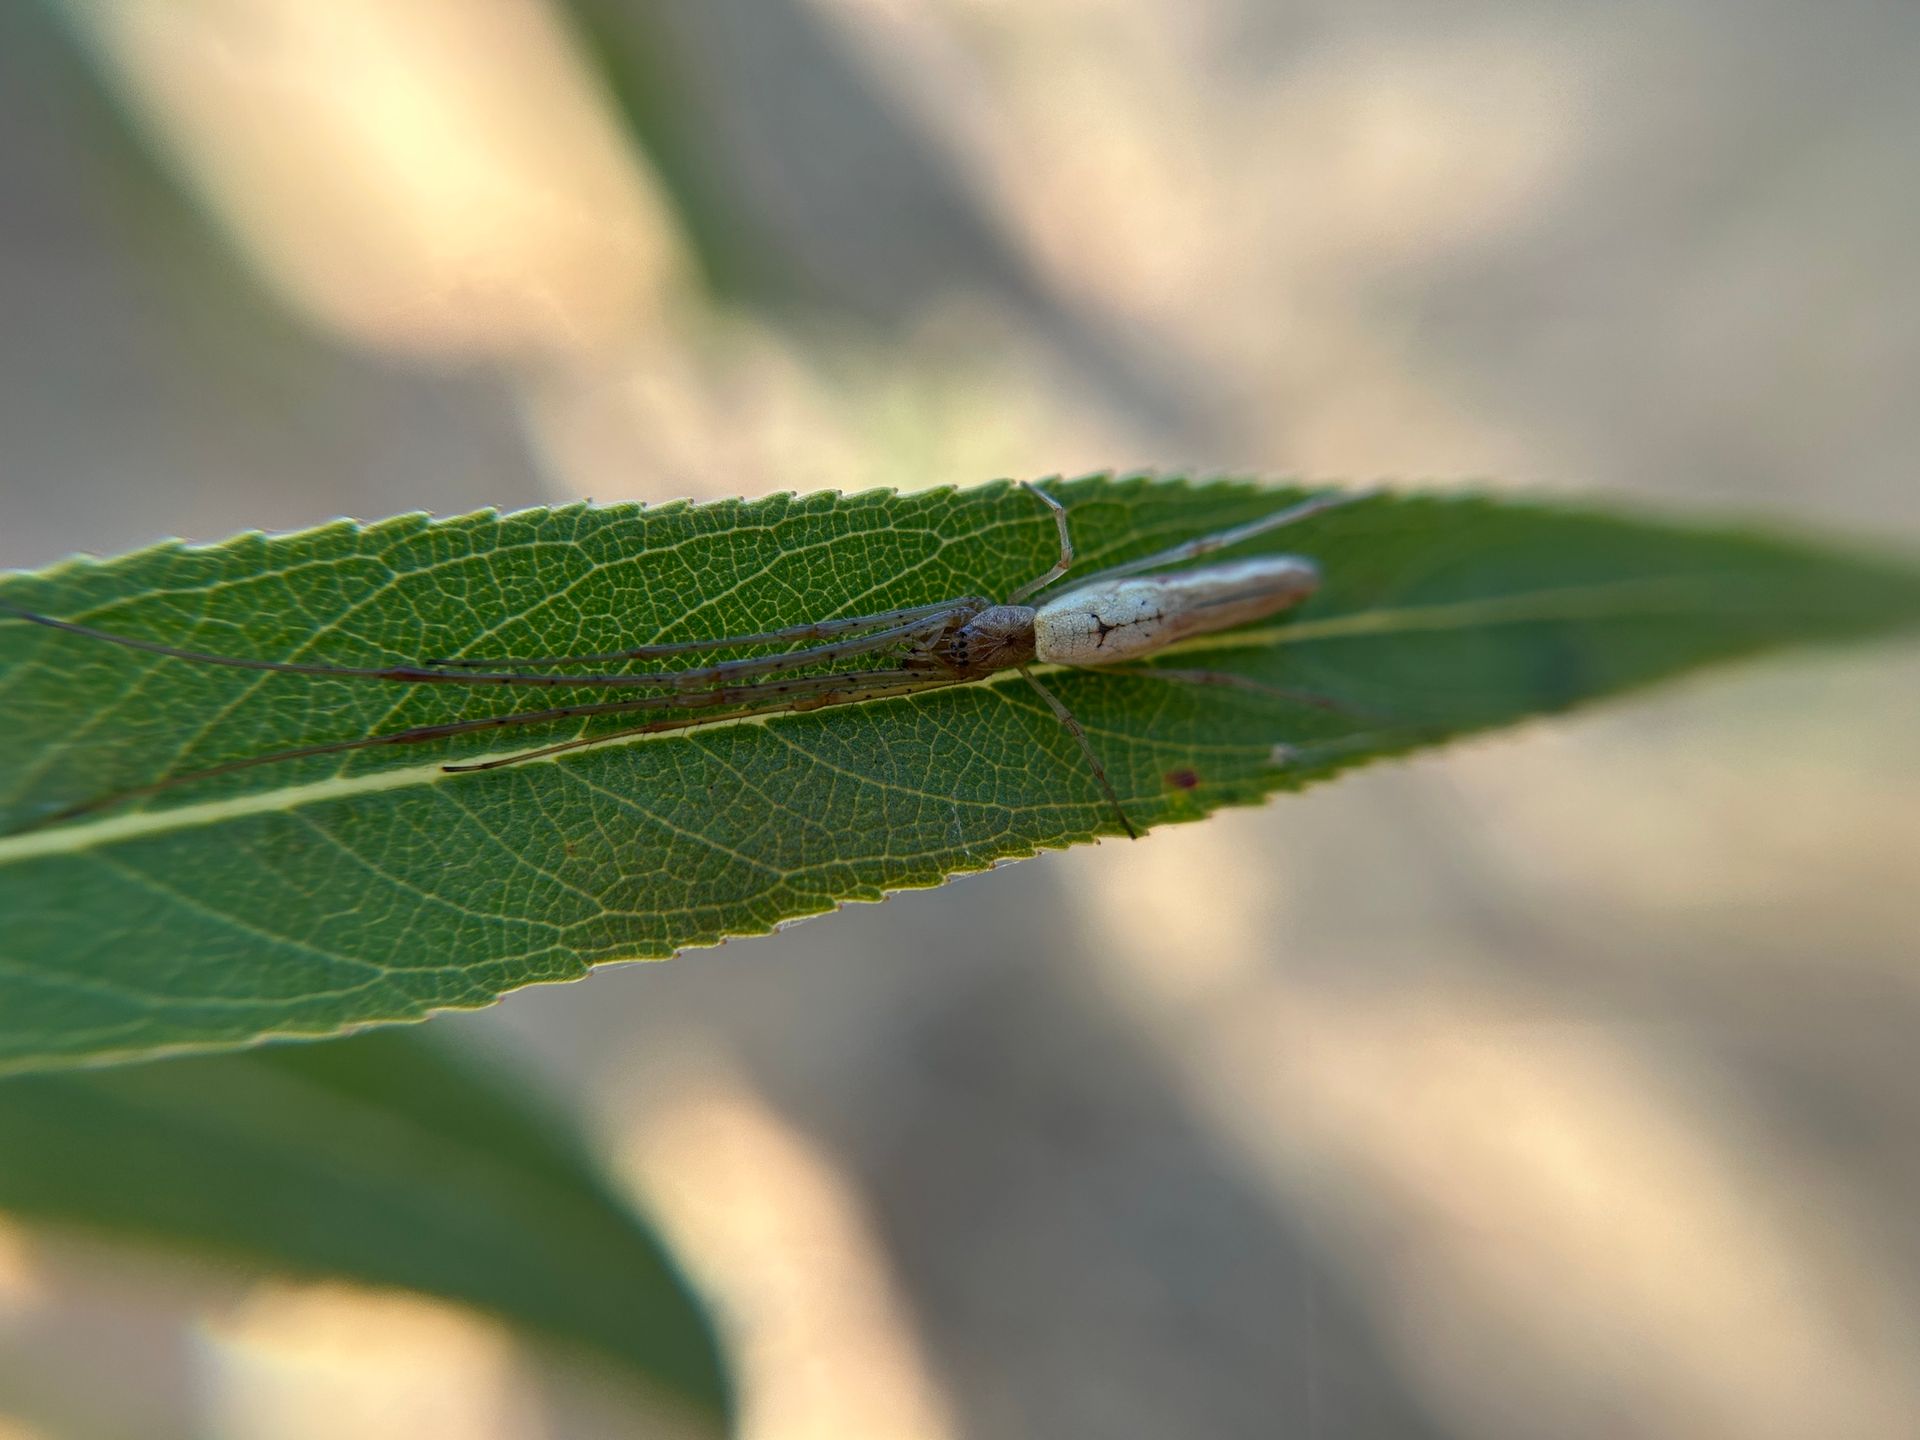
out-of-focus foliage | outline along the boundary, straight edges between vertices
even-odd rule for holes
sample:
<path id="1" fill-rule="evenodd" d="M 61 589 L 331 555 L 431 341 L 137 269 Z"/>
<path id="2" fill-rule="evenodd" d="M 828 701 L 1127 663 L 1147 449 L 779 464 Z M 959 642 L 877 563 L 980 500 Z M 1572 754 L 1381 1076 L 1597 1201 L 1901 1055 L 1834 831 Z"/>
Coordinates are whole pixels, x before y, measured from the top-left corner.
<path id="1" fill-rule="evenodd" d="M 535 1333 L 591 1348 L 634 1374 L 653 1391 L 710 1416 L 725 1414 L 729 1392 L 709 1321 L 652 1232 L 600 1182 L 583 1146 L 502 1083 L 411 1033 L 389 1032 L 318 1046 L 270 1046 L 235 1055 L 172 1059 L 135 1067 L 10 1078 L 0 1083 L 0 1208 L 20 1216 L 287 1273 L 345 1277 L 367 1284 L 408 1288 L 479 1307 Z"/>

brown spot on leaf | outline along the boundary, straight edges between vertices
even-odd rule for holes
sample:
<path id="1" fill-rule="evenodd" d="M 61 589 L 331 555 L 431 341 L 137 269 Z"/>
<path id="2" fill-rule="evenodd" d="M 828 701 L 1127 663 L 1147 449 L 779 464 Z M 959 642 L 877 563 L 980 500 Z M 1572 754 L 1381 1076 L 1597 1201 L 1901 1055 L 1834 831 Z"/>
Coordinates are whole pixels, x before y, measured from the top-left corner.
<path id="1" fill-rule="evenodd" d="M 1202 779 L 1196 771 L 1188 767 L 1179 767 L 1166 773 L 1163 778 L 1169 787 L 1188 791 L 1198 788 Z"/>

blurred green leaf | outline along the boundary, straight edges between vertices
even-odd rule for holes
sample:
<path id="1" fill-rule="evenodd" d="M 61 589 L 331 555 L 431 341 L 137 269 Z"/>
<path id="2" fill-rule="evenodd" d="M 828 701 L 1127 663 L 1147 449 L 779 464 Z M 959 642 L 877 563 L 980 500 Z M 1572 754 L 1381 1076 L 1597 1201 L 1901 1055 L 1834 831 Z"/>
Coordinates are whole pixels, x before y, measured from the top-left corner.
<path id="1" fill-rule="evenodd" d="M 370 1285 L 402 1287 L 472 1305 L 540 1335 L 588 1347 L 642 1379 L 650 1394 L 713 1420 L 727 1414 L 730 1395 L 708 1319 L 650 1230 L 603 1185 L 585 1151 L 562 1126 L 534 1112 L 508 1087 L 411 1032 L 385 1032 L 318 1046 L 268 1046 L 242 1053 L 0 1080 L 0 1207 L 22 1217 L 296 1274 L 347 1277 Z"/>
<path id="2" fill-rule="evenodd" d="M 807 0 L 752 0 L 750 22 L 724 5 L 636 0 L 562 0 L 559 5 L 635 147 L 644 155 L 677 219 L 690 257 L 713 295 L 789 318 L 817 307 L 904 327 L 946 296 L 993 297 L 1043 330 L 1060 321 L 1056 302 L 938 136 L 861 62 L 842 22 Z"/>
<path id="3" fill-rule="evenodd" d="M 795 289 L 790 266 L 755 219 L 737 178 L 723 161 L 714 125 L 729 101 L 724 85 L 716 89 L 687 50 L 688 38 L 675 27 L 672 12 L 626 0 L 565 0 L 557 9 L 569 18 L 583 50 L 599 76 L 633 143 L 643 152 L 682 228 L 691 257 L 709 289 L 718 295 L 743 298 Z"/>
<path id="4" fill-rule="evenodd" d="M 521 984 L 578 977 L 594 962 L 660 956 L 1116 830 L 1115 820 L 1073 742 L 1016 674 L 935 693 L 630 741 L 485 774 L 446 775 L 440 762 L 509 753 L 580 731 L 519 729 L 257 768 L 59 825 L 35 825 L 75 802 L 241 756 L 526 706 L 507 691 L 260 675 L 164 659 L 14 621 L 0 624 L 0 831 L 0 1064 L 15 1068 L 339 1029 L 486 1003 Z M 1365 762 L 1772 646 L 1886 632 L 1920 618 L 1920 569 L 1829 547 L 1490 498 L 1408 494 L 1339 508 L 1246 546 L 1314 555 L 1327 575 L 1322 593 L 1281 621 L 1195 643 L 1168 664 L 1217 668 L 1339 701 L 1338 712 L 1238 690 L 1085 672 L 1056 675 L 1136 822 L 1189 820 Z M 111 630 L 229 654 L 381 665 L 435 655 L 575 652 L 763 628 L 975 593 L 1002 596 L 1055 558 L 1054 526 L 1032 495 L 1003 482 L 962 492 L 831 494 L 652 508 L 580 506 L 434 521 L 419 516 L 69 563 L 0 581 L 0 599 Z M 1301 493 L 1242 484 L 1091 478 L 1054 487 L 1071 510 L 1082 572 L 1272 512 Z"/>

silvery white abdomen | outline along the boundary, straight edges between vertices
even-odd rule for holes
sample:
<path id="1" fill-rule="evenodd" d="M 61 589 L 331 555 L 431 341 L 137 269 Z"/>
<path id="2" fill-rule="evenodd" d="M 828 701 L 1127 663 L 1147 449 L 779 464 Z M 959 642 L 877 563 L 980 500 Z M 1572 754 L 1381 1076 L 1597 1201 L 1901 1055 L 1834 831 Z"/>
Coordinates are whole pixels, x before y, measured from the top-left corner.
<path id="1" fill-rule="evenodd" d="M 1160 577 L 1150 576 L 1095 582 L 1054 597 L 1038 607 L 1034 619 L 1036 660 L 1078 667 L 1114 664 L 1144 656 L 1180 639 L 1255 621 L 1299 603 L 1319 588 L 1320 572 L 1311 561 L 1295 556 L 1265 556 Z"/>

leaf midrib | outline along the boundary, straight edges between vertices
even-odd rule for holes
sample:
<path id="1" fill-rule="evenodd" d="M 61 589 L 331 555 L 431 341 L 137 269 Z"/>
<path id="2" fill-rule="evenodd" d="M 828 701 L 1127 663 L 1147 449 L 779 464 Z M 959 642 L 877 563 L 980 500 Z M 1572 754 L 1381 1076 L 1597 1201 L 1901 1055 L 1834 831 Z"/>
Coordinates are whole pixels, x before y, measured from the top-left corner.
<path id="1" fill-rule="evenodd" d="M 1172 655 L 1257 646 L 1276 647 L 1358 635 L 1389 635 L 1546 620 L 1656 614 L 1684 599 L 1689 613 L 1699 613 L 1702 600 L 1723 605 L 1734 603 L 1707 578 L 1665 576 L 1593 585 L 1571 586 L 1423 606 L 1372 609 L 1282 625 L 1196 637 L 1166 649 Z M 0 837 L 0 866 L 25 860 L 75 854 L 110 845 L 267 814 L 282 814 L 341 799 L 445 783 L 461 777 L 437 760 L 415 765 L 263 789 L 216 800 L 76 822 Z M 790 717 L 791 712 L 777 711 L 712 720 L 702 730 L 767 723 Z M 607 740 L 604 748 L 684 740 L 687 731 L 666 731 Z M 971 683 L 993 689 L 1019 678 L 1013 671 Z M 915 699 L 911 694 L 863 703 L 888 704 Z M 511 755 L 522 743 L 482 754 Z M 1659 603 L 1645 607 L 1618 602 L 1649 599 Z M 1068 667 L 1035 666 L 1042 673 L 1054 673 Z M 559 755 L 528 763 L 558 763 Z"/>

